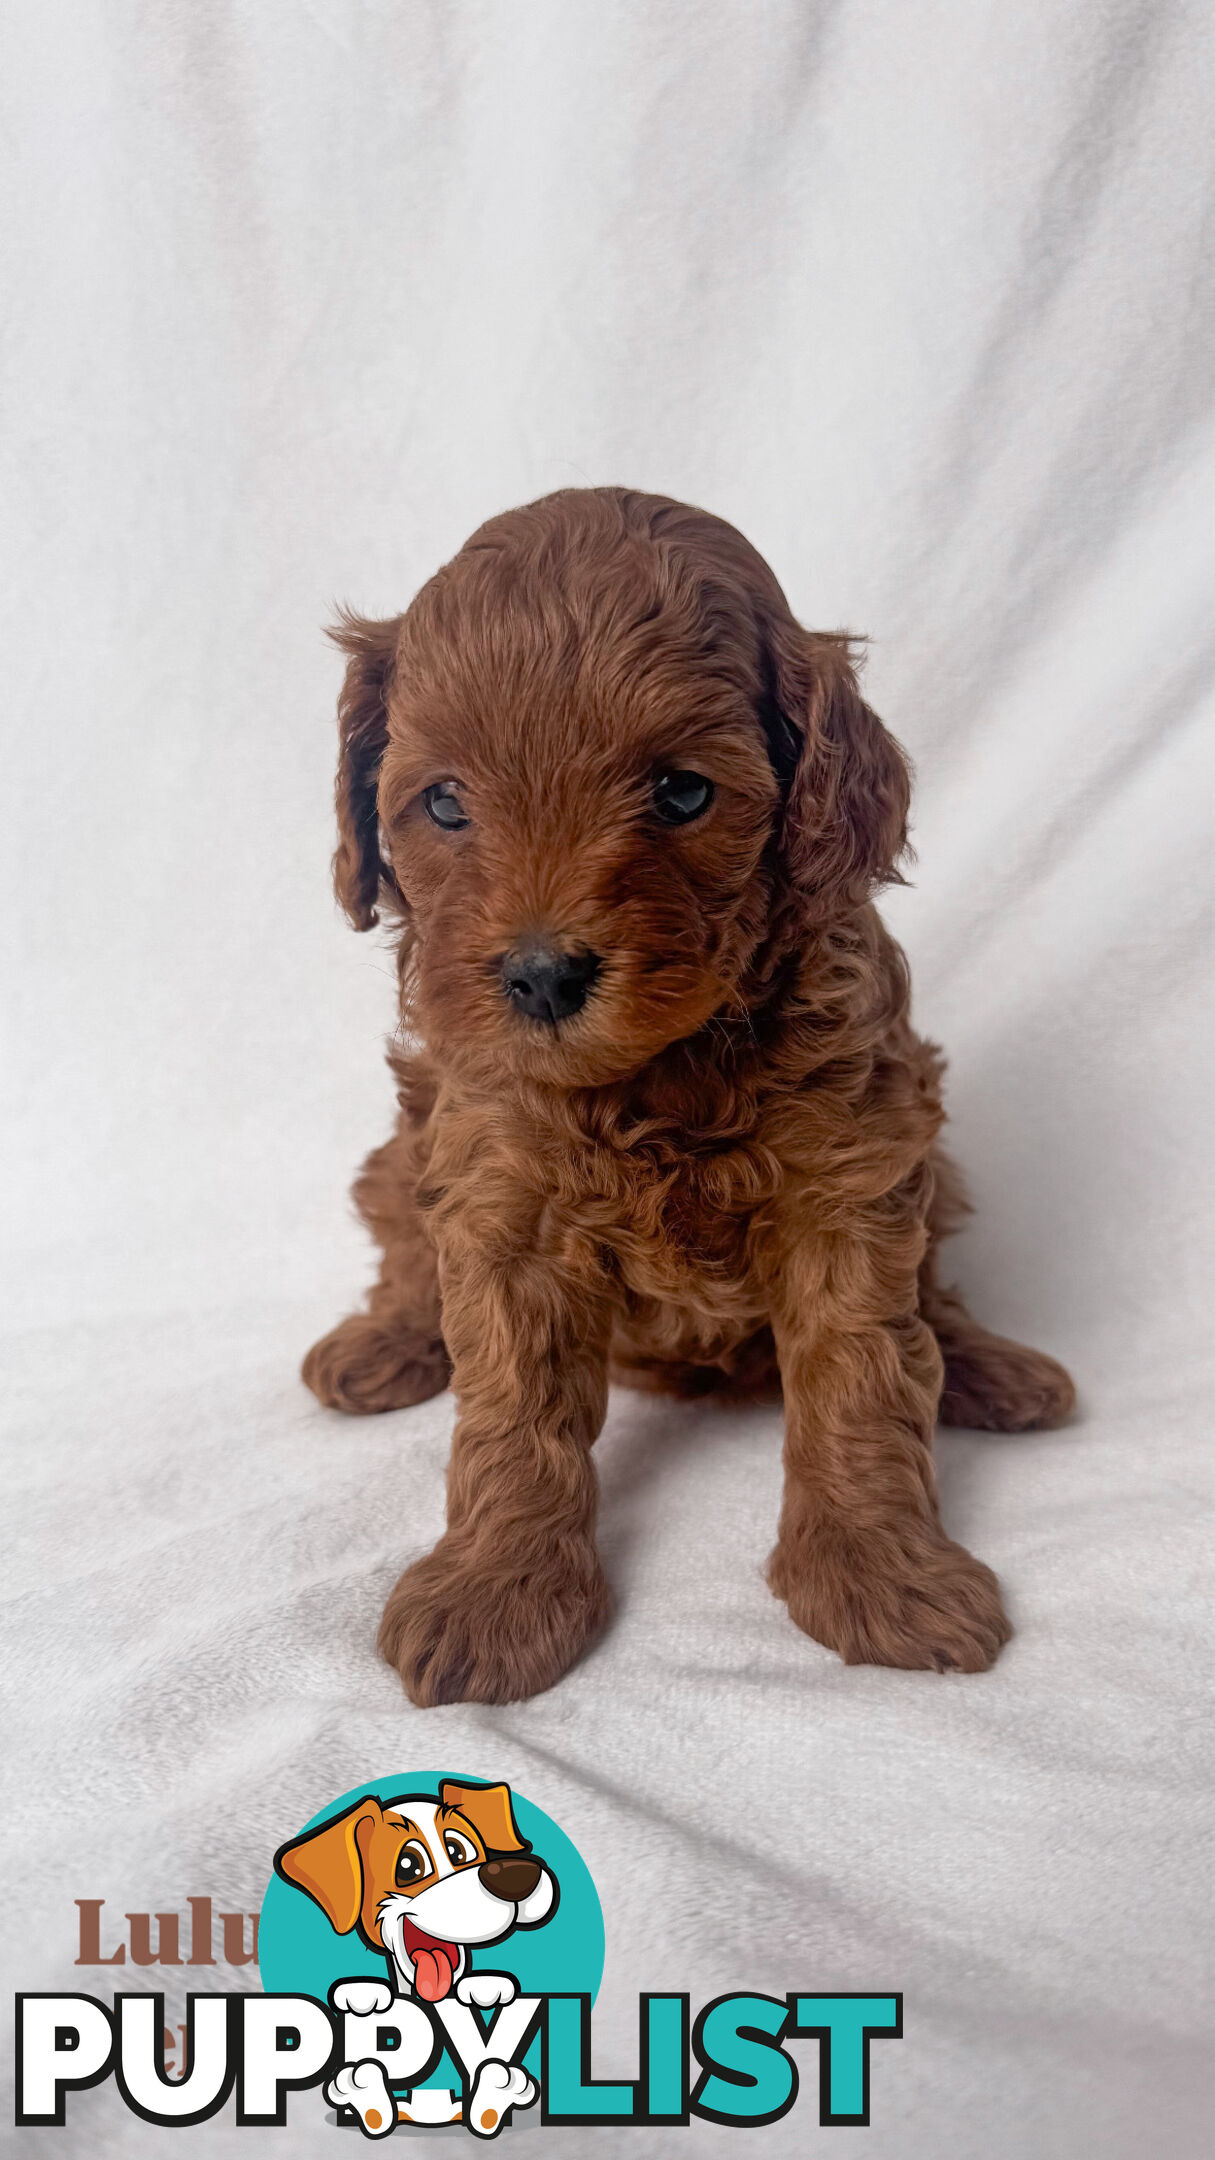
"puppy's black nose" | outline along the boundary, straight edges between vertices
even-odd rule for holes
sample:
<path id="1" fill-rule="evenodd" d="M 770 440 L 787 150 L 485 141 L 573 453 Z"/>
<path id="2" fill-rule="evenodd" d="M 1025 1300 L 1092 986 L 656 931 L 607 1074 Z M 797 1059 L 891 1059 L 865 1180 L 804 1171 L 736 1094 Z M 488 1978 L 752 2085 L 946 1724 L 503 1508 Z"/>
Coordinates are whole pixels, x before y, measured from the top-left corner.
<path id="1" fill-rule="evenodd" d="M 518 949 L 504 956 L 501 968 L 503 984 L 512 1003 L 527 1017 L 550 1026 L 575 1014 L 582 1008 L 601 966 L 596 954 L 567 952 L 548 945 L 537 944 Z"/>
<path id="2" fill-rule="evenodd" d="M 495 1896 L 509 1903 L 519 1903 L 530 1895 L 540 1880 L 541 1870 L 540 1864 L 528 1856 L 489 1859 L 479 1867 L 478 1874 L 483 1886 Z"/>

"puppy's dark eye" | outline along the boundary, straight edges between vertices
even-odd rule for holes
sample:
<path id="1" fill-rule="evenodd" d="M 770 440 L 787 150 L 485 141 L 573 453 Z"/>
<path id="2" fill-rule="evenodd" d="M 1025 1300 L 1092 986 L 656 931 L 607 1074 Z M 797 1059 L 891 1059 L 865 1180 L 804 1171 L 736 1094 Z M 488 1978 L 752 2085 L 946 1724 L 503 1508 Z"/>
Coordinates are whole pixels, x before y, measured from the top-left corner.
<path id="1" fill-rule="evenodd" d="M 430 786 L 424 791 L 422 799 L 427 815 L 436 825 L 445 830 L 456 830 L 466 827 L 470 821 L 461 800 L 458 788 L 454 782 L 443 782 Z"/>
<path id="2" fill-rule="evenodd" d="M 395 1868 L 395 1878 L 397 1885 L 404 1887 L 412 1885 L 431 1872 L 432 1865 L 429 1857 L 417 1843 L 407 1843 L 397 1857 Z"/>
<path id="3" fill-rule="evenodd" d="M 663 822 L 672 825 L 686 824 L 701 816 L 709 807 L 715 792 L 712 782 L 703 776 L 689 770 L 667 770 L 658 774 L 654 782 L 652 796 L 654 811 Z"/>
<path id="4" fill-rule="evenodd" d="M 457 1833 L 449 1831 L 444 1835 L 444 1844 L 447 1855 L 453 1866 L 458 1867 L 470 1864 L 477 1856 L 470 1842 Z"/>

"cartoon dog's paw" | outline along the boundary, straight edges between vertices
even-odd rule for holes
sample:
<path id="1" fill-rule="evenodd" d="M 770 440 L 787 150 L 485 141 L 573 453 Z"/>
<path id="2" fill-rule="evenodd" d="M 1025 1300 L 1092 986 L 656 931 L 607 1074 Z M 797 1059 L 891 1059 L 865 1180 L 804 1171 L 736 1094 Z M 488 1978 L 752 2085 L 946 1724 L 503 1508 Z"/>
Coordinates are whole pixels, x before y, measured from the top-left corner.
<path id="1" fill-rule="evenodd" d="M 478 2071 L 470 2098 L 467 2116 L 468 2127 L 478 2135 L 487 2138 L 497 2135 L 513 2108 L 529 2106 L 536 2097 L 537 2088 L 533 2080 L 521 2067 L 487 2058 Z"/>
<path id="2" fill-rule="evenodd" d="M 389 2088 L 384 2072 L 378 2061 L 368 2059 L 357 2064 L 344 2066 L 325 2085 L 325 2099 L 336 2109 L 351 2108 L 357 2113 L 363 2133 L 372 2139 L 386 2136 L 395 2128 L 397 2120 L 397 2103 Z"/>
<path id="3" fill-rule="evenodd" d="M 394 1998 L 391 1988 L 385 1982 L 369 1979 L 340 1981 L 331 1989 L 330 2000 L 334 2009 L 340 2013 L 363 2017 L 383 2014 L 391 2008 Z"/>
<path id="4" fill-rule="evenodd" d="M 518 1992 L 514 1978 L 505 1973 L 475 1972 L 467 1975 L 457 1983 L 455 1994 L 461 2003 L 479 2008 L 488 2008 L 513 2002 Z"/>

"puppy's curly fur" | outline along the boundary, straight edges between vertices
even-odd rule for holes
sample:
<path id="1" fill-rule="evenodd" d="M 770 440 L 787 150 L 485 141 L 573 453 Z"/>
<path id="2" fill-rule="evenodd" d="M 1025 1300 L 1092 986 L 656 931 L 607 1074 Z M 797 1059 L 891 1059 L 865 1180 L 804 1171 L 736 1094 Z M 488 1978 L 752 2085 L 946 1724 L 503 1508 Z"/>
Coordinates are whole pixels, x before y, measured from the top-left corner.
<path id="1" fill-rule="evenodd" d="M 937 1245 L 966 1209 L 958 1174 L 940 1151 L 942 1059 L 911 1030 L 907 965 L 871 903 L 905 850 L 910 772 L 901 750 L 860 695 L 848 640 L 799 628 L 770 569 L 723 521 L 663 497 L 607 488 L 563 492 L 489 521 L 393 621 L 345 619 L 334 634 L 349 658 L 339 712 L 337 893 L 356 927 L 393 926 L 408 1050 L 393 1049 L 400 1122 L 354 1188 L 384 1260 L 368 1305 L 310 1351 L 303 1374 L 321 1402 L 352 1414 L 398 1408 L 453 1384 L 459 1399 L 444 1538 L 391 1592 L 379 1641 L 416 1703 L 515 1700 L 553 1684 L 603 1627 L 610 1597 L 594 1539 L 593 1447 L 610 1378 L 679 1392 L 784 1390 L 786 1490 L 768 1579 L 798 1625 L 849 1661 L 973 1671 L 990 1666 L 1009 1633 L 994 1575 L 942 1531 L 930 1455 L 935 1417 L 1003 1431 L 1056 1423 L 1071 1410 L 1072 1382 L 1050 1358 L 987 1333 L 937 1278 Z M 598 962 L 583 1008 L 546 1025 L 513 1003 L 502 961 L 529 940 Z M 715 790 L 705 814 L 673 827 L 655 815 L 654 775 L 672 771 L 705 775 Z M 447 782 L 467 823 L 442 831 L 427 814 L 426 791 Z"/>

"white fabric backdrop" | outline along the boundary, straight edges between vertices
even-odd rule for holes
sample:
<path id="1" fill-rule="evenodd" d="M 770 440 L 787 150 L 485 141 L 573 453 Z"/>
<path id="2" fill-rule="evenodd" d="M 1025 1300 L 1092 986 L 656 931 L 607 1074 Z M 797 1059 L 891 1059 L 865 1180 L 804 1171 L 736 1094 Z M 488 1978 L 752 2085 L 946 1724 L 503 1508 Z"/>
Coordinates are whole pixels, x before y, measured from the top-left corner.
<path id="1" fill-rule="evenodd" d="M 8 1889 L 2 1922 L 11 1987 L 78 1985 L 74 1897 L 176 1910 L 190 1891 L 254 1907 L 274 1845 L 333 1795 L 372 1774 L 445 1765 L 511 1780 L 563 1822 L 598 1877 L 610 1938 L 596 2071 L 632 2072 L 638 1987 L 903 1989 L 906 2039 L 874 2051 L 874 2127 L 849 2148 L 895 2160 L 1198 2154 L 1210 2079 L 1210 1540 L 1212 896 L 1212 16 L 1201 0 L 669 0 L 309 0 L 18 1 L 4 29 L 4 795 L 6 1358 Z M 371 1650 L 385 1588 L 438 1531 L 451 1400 L 361 1426 L 324 1416 L 294 1379 L 298 1353 L 351 1302 L 371 1263 L 344 1196 L 358 1157 L 387 1127 L 388 957 L 341 927 L 327 889 L 336 658 L 318 635 L 336 600 L 392 611 L 486 513 L 561 484 L 620 481 L 690 497 L 736 519 L 770 557 L 806 620 L 871 632 L 870 692 L 918 760 L 918 880 L 889 910 L 914 959 L 920 1020 L 950 1046 L 955 1136 L 982 1208 L 956 1264 L 982 1315 L 1063 1354 L 1080 1379 L 1085 1412 L 1067 1433 L 1012 1441 L 945 1435 L 940 1474 L 951 1528 L 1000 1569 L 1019 1634 L 985 1680 L 849 1671 L 796 1634 L 761 1582 L 778 1496 L 778 1423 L 616 1397 L 601 1448 L 604 1544 L 621 1603 L 615 1631 L 557 1691 L 518 1709 L 414 1712 Z M 8 2133 L 32 2153 L 152 2153 L 162 2144 L 103 2091 L 70 2103 L 67 2131 Z M 718 2153 L 728 2132 L 545 2132 L 545 2151 Z M 813 2046 L 803 2045 L 803 2099 L 755 2148 L 785 2154 L 816 2144 Z M 292 2103 L 292 2152 L 331 2150 L 317 2096 Z M 229 2118 L 189 2134 L 191 2152 L 246 2151 Z"/>

